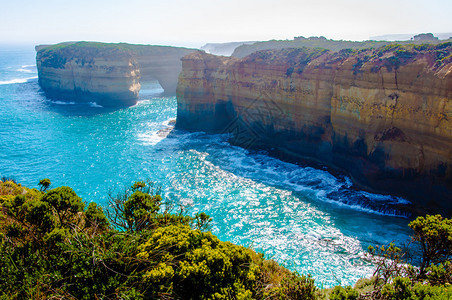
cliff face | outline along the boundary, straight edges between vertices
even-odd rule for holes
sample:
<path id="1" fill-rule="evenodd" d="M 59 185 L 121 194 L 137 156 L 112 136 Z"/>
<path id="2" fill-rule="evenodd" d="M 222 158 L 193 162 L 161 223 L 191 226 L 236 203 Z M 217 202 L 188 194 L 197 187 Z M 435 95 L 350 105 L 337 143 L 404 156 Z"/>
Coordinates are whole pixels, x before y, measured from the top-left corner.
<path id="1" fill-rule="evenodd" d="M 193 52 L 193 49 L 189 49 L 177 47 L 163 46 L 133 45 L 127 45 L 127 48 L 137 62 L 139 67 L 141 76 L 140 81 L 145 82 L 143 81 L 157 80 L 164 90 L 164 95 L 175 95 L 176 91 L 179 73 L 181 72 L 182 66 L 181 58 Z"/>
<path id="2" fill-rule="evenodd" d="M 243 42 L 238 42 L 216 43 L 207 43 L 199 49 L 203 50 L 208 53 L 212 54 L 225 56 L 229 56 L 233 53 L 236 48 L 242 45 L 246 45 L 256 43 L 256 41 L 247 41 Z"/>
<path id="3" fill-rule="evenodd" d="M 326 50 L 290 49 L 259 51 L 242 59 L 219 57 L 199 52 L 185 57 L 178 87 L 178 111 L 177 126 L 184 129 L 234 133 L 233 142 L 246 147 L 266 148 L 283 157 L 314 160 L 345 171 L 350 174 L 356 183 L 373 191 L 401 195 L 421 205 L 452 210 L 452 47 L 450 43 L 436 46 L 388 46 L 375 50 L 330 52 Z"/>
<path id="4" fill-rule="evenodd" d="M 167 95 L 175 95 L 178 75 L 181 69 L 181 63 L 180 58 L 192 52 L 190 49 L 170 47 L 121 44 L 110 44 L 90 42 L 77 42 L 75 43 L 66 43 L 50 46 L 37 46 L 37 64 L 39 80 L 41 87 L 49 98 L 74 101 L 89 102 L 94 101 L 103 106 L 113 107 L 135 105 L 140 89 L 140 81 L 158 80 Z"/>
<path id="5" fill-rule="evenodd" d="M 138 97 L 140 86 L 139 81 L 140 75 L 138 66 L 136 61 L 129 53 L 122 51 L 107 51 L 95 47 L 73 48 L 68 46 L 60 49 L 52 49 L 44 48 L 37 52 L 37 65 L 39 80 L 39 84 L 49 98 L 63 99 L 65 100 L 87 102 L 96 102 L 103 106 L 126 106 L 135 104 Z"/>

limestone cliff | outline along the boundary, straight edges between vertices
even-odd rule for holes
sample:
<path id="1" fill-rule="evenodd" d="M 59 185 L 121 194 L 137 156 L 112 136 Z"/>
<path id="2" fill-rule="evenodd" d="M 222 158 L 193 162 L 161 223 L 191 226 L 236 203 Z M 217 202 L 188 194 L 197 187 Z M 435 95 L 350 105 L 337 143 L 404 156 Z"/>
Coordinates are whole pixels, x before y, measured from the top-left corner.
<path id="1" fill-rule="evenodd" d="M 40 85 L 48 97 L 65 100 L 87 102 L 95 102 L 103 106 L 126 106 L 136 104 L 140 87 L 139 80 L 139 69 L 136 61 L 129 52 L 88 46 L 76 47 L 71 45 L 59 48 L 44 48 L 37 52 L 37 66 Z"/>
<path id="2" fill-rule="evenodd" d="M 194 50 L 182 48 L 159 46 L 120 44 L 111 44 L 92 42 L 68 42 L 49 46 L 37 46 L 37 66 L 40 86 L 49 98 L 56 98 L 62 100 L 89 102 L 96 102 L 103 106 L 129 106 L 136 103 L 140 88 L 140 82 L 152 80 L 158 80 L 166 95 L 175 95 L 178 75 L 181 69 L 181 63 L 180 58 Z"/>
<path id="3" fill-rule="evenodd" d="M 157 80 L 164 90 L 164 95 L 175 95 L 178 81 L 178 76 L 182 68 L 181 58 L 196 50 L 186 48 L 166 46 L 134 45 L 127 45 L 127 48 L 136 60 L 140 70 L 141 77 L 140 79 L 142 82 L 152 80 Z"/>
<path id="4" fill-rule="evenodd" d="M 437 45 L 392 45 L 373 50 L 343 50 L 335 53 L 325 50 L 304 48 L 260 51 L 241 59 L 215 56 L 199 52 L 183 57 L 183 69 L 179 78 L 177 127 L 192 130 L 234 133 L 233 142 L 246 147 L 265 148 L 282 157 L 299 160 L 304 159 L 314 160 L 345 171 L 350 174 L 356 183 L 373 191 L 401 195 L 421 205 L 452 210 L 452 43 Z"/>

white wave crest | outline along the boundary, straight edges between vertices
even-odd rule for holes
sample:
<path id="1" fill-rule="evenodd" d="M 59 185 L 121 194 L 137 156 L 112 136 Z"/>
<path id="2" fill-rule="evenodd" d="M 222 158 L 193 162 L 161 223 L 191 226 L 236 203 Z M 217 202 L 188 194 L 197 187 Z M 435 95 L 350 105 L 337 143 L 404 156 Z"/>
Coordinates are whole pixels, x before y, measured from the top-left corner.
<path id="1" fill-rule="evenodd" d="M 72 102 L 58 101 L 48 101 L 52 103 L 52 104 L 61 105 L 74 105 L 75 103 L 76 102 Z"/>
<path id="2" fill-rule="evenodd" d="M 21 68 L 20 68 L 15 71 L 26 73 L 36 73 L 36 65 L 22 65 Z"/>
<path id="3" fill-rule="evenodd" d="M 7 85 L 12 84 L 25 83 L 31 80 L 36 79 L 39 77 L 37 76 L 33 76 L 35 77 L 22 78 L 18 78 L 10 80 L 2 81 L 0 81 L 0 85 Z"/>
<path id="4" fill-rule="evenodd" d="M 33 73 L 33 71 L 32 70 L 20 68 L 20 69 L 15 70 L 19 72 L 29 73 Z"/>
<path id="5" fill-rule="evenodd" d="M 89 106 L 91 107 L 98 108 L 103 108 L 103 106 L 98 104 L 95 102 L 89 102 Z"/>
<path id="6" fill-rule="evenodd" d="M 157 124 L 152 124 L 156 127 L 161 129 L 160 130 L 156 130 L 144 132 L 137 135 L 138 139 L 146 146 L 153 146 L 157 144 L 161 141 L 165 139 L 173 129 L 174 128 L 175 120 L 173 119 L 169 119 Z"/>
<path id="7" fill-rule="evenodd" d="M 315 199 L 342 207 L 374 214 L 383 215 L 405 217 L 405 213 L 402 208 L 403 205 L 410 205 L 409 201 L 402 198 L 389 195 L 381 195 L 354 189 L 351 179 L 346 176 L 341 176 L 337 177 L 326 170 L 318 169 L 311 167 L 303 167 L 274 158 L 264 154 L 254 154 L 244 149 L 227 146 L 226 147 L 220 146 L 220 141 L 212 141 L 208 145 L 217 145 L 215 151 L 206 148 L 207 155 L 206 159 L 228 171 L 240 176 L 254 180 L 273 186 L 295 192 L 308 193 L 312 195 Z M 201 139 L 200 143 L 205 143 Z"/>
<path id="8" fill-rule="evenodd" d="M 141 133 L 137 136 L 144 146 L 153 146 L 157 144 L 165 138 L 161 136 L 157 133 L 159 132 L 149 132 L 147 133 Z"/>

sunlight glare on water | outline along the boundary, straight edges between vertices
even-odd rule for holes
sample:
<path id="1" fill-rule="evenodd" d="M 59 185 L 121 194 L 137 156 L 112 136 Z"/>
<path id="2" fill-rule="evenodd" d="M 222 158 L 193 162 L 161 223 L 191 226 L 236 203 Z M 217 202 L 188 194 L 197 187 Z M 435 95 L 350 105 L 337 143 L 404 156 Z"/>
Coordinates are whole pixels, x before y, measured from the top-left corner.
<path id="1" fill-rule="evenodd" d="M 172 129 L 176 113 L 176 98 L 157 97 L 161 87 L 149 84 L 138 105 L 125 109 L 107 110 L 94 103 L 81 104 L 47 100 L 38 86 L 33 50 L 0 50 L 0 118 L 2 125 L 0 132 L 0 176 L 11 176 L 24 185 L 36 188 L 39 179 L 49 177 L 54 186 L 69 185 L 87 202 L 95 201 L 105 205 L 108 192 L 113 188 L 120 189 L 136 180 L 149 178 L 163 187 L 163 197 L 189 206 L 188 213 L 204 211 L 213 217 L 212 230 L 220 239 L 251 247 L 302 274 L 312 273 L 318 286 L 353 285 L 357 279 L 372 275 L 372 266 L 363 257 L 368 244 L 381 244 L 393 241 L 405 241 L 408 237 L 407 219 L 386 215 L 377 208 L 386 203 L 404 203 L 401 198 L 373 194 L 353 189 L 350 179 L 345 176 L 334 176 L 326 170 L 294 165 L 271 157 L 263 153 L 250 151 L 228 144 L 228 135 L 212 135 L 201 132 L 193 133 Z"/>

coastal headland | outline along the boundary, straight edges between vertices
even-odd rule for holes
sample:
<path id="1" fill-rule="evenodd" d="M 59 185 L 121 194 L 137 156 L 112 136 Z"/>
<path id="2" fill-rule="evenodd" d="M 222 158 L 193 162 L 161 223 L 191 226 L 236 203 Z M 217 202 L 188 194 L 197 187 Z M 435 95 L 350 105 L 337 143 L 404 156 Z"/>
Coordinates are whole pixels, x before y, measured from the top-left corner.
<path id="1" fill-rule="evenodd" d="M 181 70 L 181 58 L 194 51 L 193 49 L 165 46 L 136 45 L 121 43 L 117 44 L 93 42 L 68 42 L 60 44 L 36 46 L 39 83 L 48 98 L 66 101 L 89 102 L 94 102 L 105 107 L 118 107 L 134 105 L 138 99 L 141 83 L 154 80 L 158 81 L 164 90 L 164 95 L 175 95 L 178 77 Z"/>
<path id="2" fill-rule="evenodd" d="M 375 49 L 354 50 L 346 49 L 336 52 L 323 49 L 296 48 L 258 51 L 242 58 L 216 56 L 199 51 L 184 57 L 177 92 L 178 105 L 177 128 L 218 133 L 232 133 L 232 142 L 247 148 L 267 149 L 281 158 L 314 161 L 347 172 L 359 186 L 371 191 L 404 196 L 418 206 L 432 208 L 450 214 L 452 205 L 452 42 L 435 45 L 389 45 Z"/>
<path id="3" fill-rule="evenodd" d="M 282 159 L 319 163 L 347 173 L 360 188 L 375 192 L 405 197 L 419 207 L 423 207 L 450 214 L 452 210 L 452 43 L 422 44 L 388 44 L 377 48 L 332 50 L 306 47 L 275 49 L 257 51 L 243 58 L 218 56 L 191 49 L 173 47 L 85 42 L 70 42 L 49 46 L 36 46 L 39 83 L 48 97 L 80 101 L 93 101 L 105 107 L 131 106 L 137 102 L 141 81 L 158 80 L 167 95 L 177 94 L 178 107 L 176 127 L 181 129 L 217 133 L 232 133 L 231 142 L 246 148 L 265 149 Z"/>

